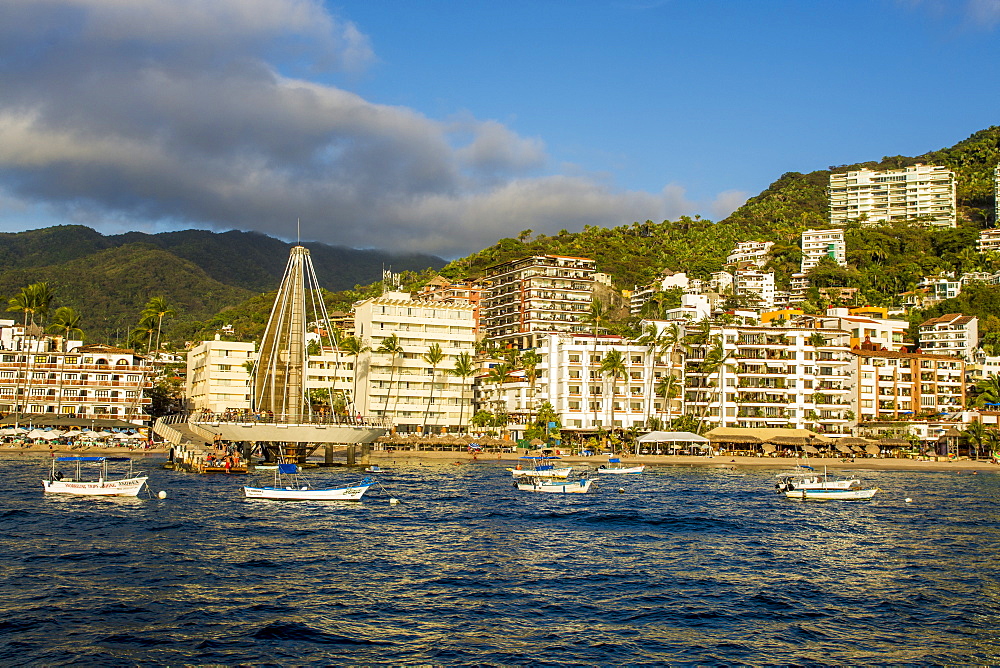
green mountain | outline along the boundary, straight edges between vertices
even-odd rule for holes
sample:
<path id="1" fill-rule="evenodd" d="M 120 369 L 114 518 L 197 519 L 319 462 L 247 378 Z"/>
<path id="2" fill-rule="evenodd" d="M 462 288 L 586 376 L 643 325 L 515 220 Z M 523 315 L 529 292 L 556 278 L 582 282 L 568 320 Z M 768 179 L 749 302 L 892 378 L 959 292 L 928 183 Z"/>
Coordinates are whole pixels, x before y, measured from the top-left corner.
<path id="1" fill-rule="evenodd" d="M 82 327 L 89 341 L 123 343 L 149 297 L 164 296 L 178 314 L 166 324 L 167 334 L 178 340 L 203 328 L 202 322 L 227 308 L 237 306 L 259 293 L 275 290 L 284 272 L 290 245 L 262 234 L 236 231 L 221 234 L 197 230 L 157 234 L 131 233 L 106 236 L 84 226 L 61 226 L 0 236 L 0 297 L 7 298 L 32 282 L 47 281 L 55 292 L 52 310 L 59 306 L 73 306 L 83 317 Z M 310 250 L 321 286 L 338 291 L 380 280 L 383 266 L 399 271 L 441 267 L 445 261 L 433 256 L 417 254 L 395 254 L 374 250 L 356 250 L 315 243 L 304 243 Z"/>

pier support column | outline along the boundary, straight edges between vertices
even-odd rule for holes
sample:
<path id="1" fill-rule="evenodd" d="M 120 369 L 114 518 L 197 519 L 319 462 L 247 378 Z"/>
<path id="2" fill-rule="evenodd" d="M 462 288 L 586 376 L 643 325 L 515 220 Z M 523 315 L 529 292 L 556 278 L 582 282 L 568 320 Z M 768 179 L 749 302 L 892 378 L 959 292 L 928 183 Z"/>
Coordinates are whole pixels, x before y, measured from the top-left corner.
<path id="1" fill-rule="evenodd" d="M 347 465 L 352 466 L 356 465 L 356 446 L 352 444 L 347 446 Z"/>
<path id="2" fill-rule="evenodd" d="M 330 443 L 326 443 L 324 447 L 324 464 L 328 466 L 332 466 L 333 462 L 334 448 L 334 444 Z"/>
<path id="3" fill-rule="evenodd" d="M 370 465 L 371 449 L 371 443 L 361 443 L 361 464 L 366 465 Z"/>

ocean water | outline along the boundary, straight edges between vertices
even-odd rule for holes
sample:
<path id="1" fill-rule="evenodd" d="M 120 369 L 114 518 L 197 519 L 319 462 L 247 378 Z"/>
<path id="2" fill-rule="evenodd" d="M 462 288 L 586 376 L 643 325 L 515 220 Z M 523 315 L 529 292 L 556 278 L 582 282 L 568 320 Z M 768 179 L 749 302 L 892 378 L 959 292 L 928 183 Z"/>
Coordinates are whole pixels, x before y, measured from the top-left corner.
<path id="1" fill-rule="evenodd" d="M 500 462 L 387 464 L 380 481 L 399 504 L 377 489 L 357 505 L 243 500 L 244 476 L 193 476 L 149 466 L 152 491 L 166 490 L 168 499 L 86 499 L 43 496 L 40 480 L 48 469 L 45 457 L 0 458 L 0 665 L 371 664 L 495 665 L 666 664 L 993 664 L 1000 661 L 1000 606 L 998 526 L 999 477 L 993 473 L 860 472 L 884 491 L 871 502 L 807 503 L 786 500 L 773 492 L 774 470 L 725 471 L 696 468 L 654 468 L 639 476 L 601 476 L 597 494 L 563 496 L 516 491 Z M 312 473 L 311 482 L 352 482 L 361 477 L 346 469 Z"/>

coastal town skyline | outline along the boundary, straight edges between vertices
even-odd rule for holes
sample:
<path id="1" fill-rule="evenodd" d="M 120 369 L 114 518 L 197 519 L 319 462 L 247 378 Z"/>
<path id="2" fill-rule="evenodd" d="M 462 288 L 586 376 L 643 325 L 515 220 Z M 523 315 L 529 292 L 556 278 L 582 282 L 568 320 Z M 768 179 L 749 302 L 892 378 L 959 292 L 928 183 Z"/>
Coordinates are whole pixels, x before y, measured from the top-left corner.
<path id="1" fill-rule="evenodd" d="M 300 217 L 303 238 L 357 247 L 409 248 L 454 257 L 525 229 L 546 233 L 698 214 L 719 220 L 788 170 L 808 171 L 895 154 L 916 155 L 954 143 L 991 123 L 995 86 L 980 87 L 976 105 L 906 105 L 887 124 L 882 114 L 855 114 L 853 101 L 885 99 L 885 70 L 894 54 L 906 54 L 907 67 L 893 69 L 892 91 L 917 90 L 928 80 L 946 80 L 957 89 L 995 74 L 996 3 L 858 2 L 829 7 L 785 2 L 684 5 L 679 3 L 551 5 L 394 7 L 392 12 L 365 3 L 259 2 L 256 15 L 242 10 L 246 3 L 140 3 L 129 6 L 93 1 L 10 5 L 6 9 L 3 77 L 12 94 L 0 108 L 0 229 L 12 231 L 76 221 L 109 232 L 190 228 L 254 229 L 289 240 Z"/>

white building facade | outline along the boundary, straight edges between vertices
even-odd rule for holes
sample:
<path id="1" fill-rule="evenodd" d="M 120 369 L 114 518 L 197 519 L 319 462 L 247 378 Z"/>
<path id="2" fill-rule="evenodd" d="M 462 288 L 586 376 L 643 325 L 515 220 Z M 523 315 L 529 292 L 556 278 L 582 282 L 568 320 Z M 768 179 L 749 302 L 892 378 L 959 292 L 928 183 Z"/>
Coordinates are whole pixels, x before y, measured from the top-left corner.
<path id="1" fill-rule="evenodd" d="M 952 356 L 971 361 L 979 343 L 978 318 L 955 313 L 945 315 L 925 321 L 919 326 L 920 346 L 921 350 L 927 353 Z"/>
<path id="2" fill-rule="evenodd" d="M 865 169 L 838 174 L 831 174 L 829 184 L 830 221 L 834 226 L 863 218 L 870 222 L 902 221 L 921 217 L 934 226 L 955 227 L 957 209 L 955 173 L 945 167 L 919 164 L 899 170 L 876 171 Z"/>
<path id="3" fill-rule="evenodd" d="M 228 410 L 249 410 L 251 401 L 251 392 L 249 387 L 250 371 L 247 363 L 255 361 L 255 344 L 222 340 L 217 336 L 215 340 L 203 341 L 189 351 L 187 355 L 186 393 L 188 409 L 223 413 Z"/>
<path id="4" fill-rule="evenodd" d="M 425 423 L 428 433 L 457 430 L 470 416 L 472 397 L 472 377 L 464 378 L 451 374 L 457 357 L 463 353 L 474 355 L 476 342 L 474 306 L 468 303 L 413 300 L 408 293 L 388 293 L 355 304 L 355 334 L 371 349 L 358 357 L 359 373 L 356 408 L 363 415 L 389 417 L 398 432 L 411 433 L 423 432 Z M 397 335 L 403 352 L 394 356 L 377 350 L 392 335 Z M 440 347 L 444 357 L 435 369 L 424 358 L 435 343 Z"/>
<path id="5" fill-rule="evenodd" d="M 753 264 L 758 267 L 762 267 L 766 265 L 769 259 L 769 254 L 774 242 L 749 241 L 744 242 L 738 242 L 731 253 L 727 257 L 726 264 L 737 265 Z"/>

